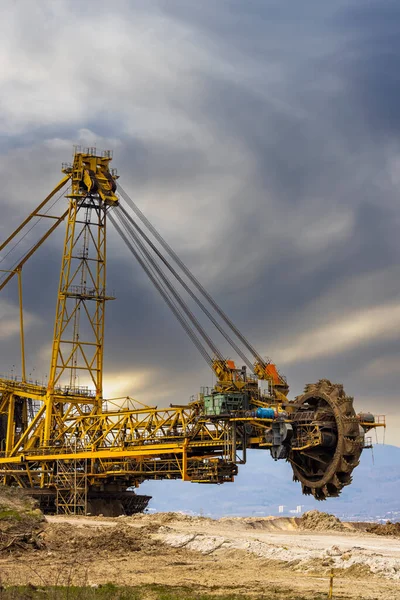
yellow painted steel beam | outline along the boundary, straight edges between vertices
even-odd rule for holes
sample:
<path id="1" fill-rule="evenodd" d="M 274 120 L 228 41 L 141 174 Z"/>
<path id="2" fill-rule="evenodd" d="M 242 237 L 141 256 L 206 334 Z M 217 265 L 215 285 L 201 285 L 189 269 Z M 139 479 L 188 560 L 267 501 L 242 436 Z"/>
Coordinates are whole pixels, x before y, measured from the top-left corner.
<path id="1" fill-rule="evenodd" d="M 12 449 L 14 440 L 15 428 L 14 420 L 15 400 L 14 394 L 10 394 L 8 403 L 7 424 L 6 441 L 5 446 L 5 450 L 6 454 L 10 453 Z"/>
<path id="2" fill-rule="evenodd" d="M 259 436 L 255 437 L 253 436 L 249 438 L 249 443 L 252 445 L 257 445 L 262 443 L 265 441 L 263 437 L 261 436 Z"/>
<path id="3" fill-rule="evenodd" d="M 33 392 L 28 391 L 24 391 L 24 390 L 17 387 L 15 387 L 11 385 L 1 385 L 0 383 L 0 392 L 4 393 L 7 392 L 14 393 L 23 398 L 27 398 L 43 402 L 44 400 L 44 395 L 42 394 L 37 394 Z M 11 383 L 13 383 L 12 380 Z"/>
<path id="4" fill-rule="evenodd" d="M 60 180 L 60 181 L 57 185 L 52 191 L 34 211 L 29 215 L 5 241 L 0 246 L 0 253 L 14 237 L 29 223 L 32 218 L 39 216 L 38 214 L 42 208 L 46 205 L 57 192 L 60 191 L 69 180 L 71 176 L 68 174 Z"/>
<path id="5" fill-rule="evenodd" d="M 21 454 L 16 457 L 0 458 L 0 465 L 13 464 L 27 462 L 36 462 L 60 460 L 97 459 L 105 459 L 130 458 L 162 455 L 167 454 L 184 452 L 183 445 L 171 444 L 155 444 L 151 446 L 143 446 L 139 448 L 131 449 L 108 449 L 93 451 L 88 450 L 75 452 L 67 452 L 63 449 L 57 453 L 53 453 L 50 448 L 48 454 Z"/>
<path id="6" fill-rule="evenodd" d="M 33 432 L 40 421 L 43 415 L 45 409 L 45 405 L 43 404 L 34 418 L 31 422 L 28 427 L 17 442 L 14 448 L 9 451 L 9 456 L 14 456 L 29 437 Z"/>
<path id="7" fill-rule="evenodd" d="M 10 393 L 7 389 L 5 392 L 4 390 L 0 399 L 0 414 L 7 414 L 8 410 L 8 405 L 9 401 Z"/>
<path id="8" fill-rule="evenodd" d="M 46 240 L 55 230 L 65 218 L 68 212 L 69 211 L 65 211 L 55 222 L 26 255 L 21 260 L 17 265 L 13 271 L 6 277 L 0 285 L 0 292 L 14 276 L 23 266 L 36 251 Z"/>
<path id="9" fill-rule="evenodd" d="M 212 441 L 213 440 L 205 441 L 197 441 L 191 440 L 189 444 L 189 448 L 194 447 L 201 448 L 221 446 L 223 443 L 227 443 L 222 440 Z"/>
<path id="10" fill-rule="evenodd" d="M 21 353 L 21 359 L 22 381 L 24 382 L 26 381 L 25 362 L 25 349 L 24 334 L 23 313 L 23 309 L 22 286 L 22 267 L 17 270 L 18 276 L 18 288 L 19 304 L 20 326 Z"/>

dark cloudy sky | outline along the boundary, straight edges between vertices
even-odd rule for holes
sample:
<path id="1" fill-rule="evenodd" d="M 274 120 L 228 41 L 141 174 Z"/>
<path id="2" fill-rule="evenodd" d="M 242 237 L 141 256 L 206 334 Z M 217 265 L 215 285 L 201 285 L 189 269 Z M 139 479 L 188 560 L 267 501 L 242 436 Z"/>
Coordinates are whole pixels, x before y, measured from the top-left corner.
<path id="1" fill-rule="evenodd" d="M 259 350 L 273 358 L 288 377 L 293 395 L 300 393 L 304 384 L 325 377 L 344 383 L 349 394 L 356 396 L 356 407 L 388 415 L 387 440 L 399 446 L 400 406 L 398 398 L 400 354 L 400 2 L 384 0 L 291 1 L 245 0 L 113 0 L 3 0 L 0 7 L 0 178 L 0 236 L 2 240 L 59 180 L 61 162 L 70 160 L 73 143 L 111 149 L 124 187 Z M 160 405 L 182 401 L 213 380 L 210 371 L 114 233 L 110 232 L 108 282 L 119 298 L 107 307 L 106 392 L 112 395 L 129 393 L 140 400 Z M 27 316 L 28 371 L 40 378 L 47 373 L 62 235 L 61 230 L 25 269 L 24 282 Z M 1 371 L 19 370 L 15 285 L 2 294 L 0 305 Z M 34 231 L 20 243 L 20 251 L 32 244 Z M 9 269 L 19 251 L 0 265 Z"/>

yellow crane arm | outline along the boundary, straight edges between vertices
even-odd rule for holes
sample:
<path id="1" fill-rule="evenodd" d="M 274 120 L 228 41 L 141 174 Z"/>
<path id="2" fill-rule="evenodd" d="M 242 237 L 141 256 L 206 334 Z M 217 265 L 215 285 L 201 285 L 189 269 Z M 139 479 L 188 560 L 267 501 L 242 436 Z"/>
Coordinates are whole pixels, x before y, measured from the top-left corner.
<path id="1" fill-rule="evenodd" d="M 68 213 L 67 209 L 61 216 L 56 218 L 56 220 L 53 225 L 49 229 L 31 249 L 21 260 L 9 274 L 0 284 L 0 292 L 14 276 L 17 272 L 21 270 L 23 266 L 27 261 L 53 232 L 58 226 L 62 222 L 63 222 Z"/>
<path id="2" fill-rule="evenodd" d="M 66 174 L 60 181 L 57 185 L 52 191 L 34 211 L 27 217 L 7 239 L 7 240 L 0 245 L 0 253 L 7 245 L 35 216 L 40 216 L 39 214 L 42 209 L 52 198 L 58 191 L 60 191 L 70 178 L 70 174 Z"/>

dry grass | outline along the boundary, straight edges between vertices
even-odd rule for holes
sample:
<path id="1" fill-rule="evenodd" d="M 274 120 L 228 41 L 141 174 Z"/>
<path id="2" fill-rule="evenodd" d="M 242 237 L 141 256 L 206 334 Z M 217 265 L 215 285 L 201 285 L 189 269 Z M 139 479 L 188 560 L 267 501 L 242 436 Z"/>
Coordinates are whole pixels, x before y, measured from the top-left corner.
<path id="1" fill-rule="evenodd" d="M 0 587 L 0 600 L 244 600 L 245 596 L 232 594 L 226 595 L 217 595 L 200 592 L 195 592 L 189 588 L 172 588 L 167 586 L 147 585 L 131 587 L 120 587 L 113 584 L 107 584 L 102 586 L 92 587 L 85 586 L 81 587 L 70 586 L 62 587 L 42 587 L 29 585 L 25 586 L 5 588 Z M 267 595 L 255 596 L 253 600 L 306 600 L 303 596 L 293 595 L 289 591 L 276 590 Z M 313 600 L 324 600 L 326 596 L 316 595 Z"/>

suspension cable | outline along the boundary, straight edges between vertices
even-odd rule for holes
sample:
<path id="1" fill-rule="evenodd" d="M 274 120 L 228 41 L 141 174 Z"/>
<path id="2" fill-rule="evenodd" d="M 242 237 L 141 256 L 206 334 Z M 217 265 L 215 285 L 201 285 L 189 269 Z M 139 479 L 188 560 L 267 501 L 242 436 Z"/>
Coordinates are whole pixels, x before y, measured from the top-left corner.
<path id="1" fill-rule="evenodd" d="M 265 365 L 265 361 L 261 356 L 234 324 L 231 320 L 219 306 L 212 297 L 186 266 L 183 262 L 152 224 L 145 216 L 142 212 L 120 185 L 118 185 L 118 190 L 120 194 L 125 201 L 151 232 L 171 258 L 178 264 L 181 269 L 189 279 L 207 300 L 220 317 L 230 328 L 251 354 L 259 361 Z"/>
<path id="2" fill-rule="evenodd" d="M 180 296 L 175 288 L 147 249 L 144 244 L 123 214 L 116 212 L 117 218 L 124 227 L 130 238 L 134 241 L 137 248 L 140 248 L 142 255 L 144 255 L 159 279 L 168 290 L 174 299 L 179 305 L 205 342 L 212 351 L 220 360 L 224 360 L 223 356 L 212 340 L 205 331 L 195 316 Z"/>
<path id="3" fill-rule="evenodd" d="M 110 220 L 126 245 L 141 266 L 172 311 L 192 341 L 203 357 L 211 367 L 213 363 L 213 360 L 186 320 L 182 313 L 171 298 L 159 281 L 148 267 L 146 263 L 140 255 L 138 251 L 122 230 L 114 217 L 114 213 L 110 211 L 109 216 Z"/>
<path id="4" fill-rule="evenodd" d="M 166 259 L 146 234 L 134 220 L 130 214 L 126 211 L 125 207 L 121 205 L 119 208 L 130 223 L 147 243 L 150 247 L 191 297 L 231 346 L 247 365 L 252 370 L 253 366 L 249 360 L 240 348 L 223 328 L 206 307 L 200 299 L 187 284 L 178 273 Z"/>

